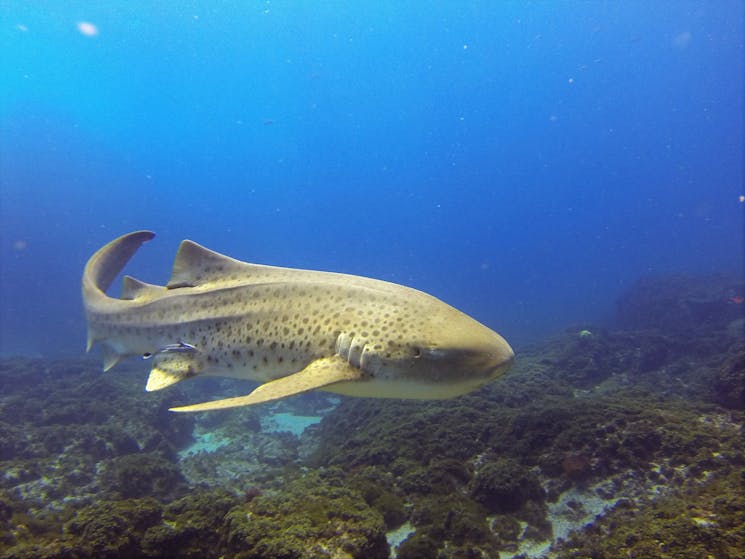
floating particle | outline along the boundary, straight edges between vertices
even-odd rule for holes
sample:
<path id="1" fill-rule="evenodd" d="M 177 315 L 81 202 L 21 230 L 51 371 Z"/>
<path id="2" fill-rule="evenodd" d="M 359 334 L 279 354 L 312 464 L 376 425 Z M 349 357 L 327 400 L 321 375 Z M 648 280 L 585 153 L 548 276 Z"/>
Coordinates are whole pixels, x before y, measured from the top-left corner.
<path id="1" fill-rule="evenodd" d="M 99 34 L 99 30 L 98 30 L 97 26 L 89 22 L 81 21 L 76 24 L 78 31 L 83 35 L 91 37 Z"/>

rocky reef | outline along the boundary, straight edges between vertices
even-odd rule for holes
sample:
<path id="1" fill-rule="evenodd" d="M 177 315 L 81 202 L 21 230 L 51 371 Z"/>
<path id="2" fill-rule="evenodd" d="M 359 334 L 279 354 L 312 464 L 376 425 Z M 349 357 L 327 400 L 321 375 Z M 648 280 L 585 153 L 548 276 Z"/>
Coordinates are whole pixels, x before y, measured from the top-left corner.
<path id="1" fill-rule="evenodd" d="M 191 381 L 161 392 L 143 393 L 147 370 L 135 360 L 104 375 L 95 360 L 4 359 L 0 365 L 0 559 L 21 558 L 347 558 L 522 558 L 535 557 L 736 558 L 745 556 L 745 431 L 745 308 L 742 283 L 720 276 L 704 278 L 661 278 L 641 280 L 620 299 L 617 321 L 605 325 L 578 324 L 541 343 L 518 349 L 518 362 L 507 377 L 472 394 L 450 401 L 423 402 L 342 398 L 316 393 L 259 407 L 191 415 L 168 413 L 167 407 L 214 393 L 241 393 L 246 387 L 218 379 Z"/>

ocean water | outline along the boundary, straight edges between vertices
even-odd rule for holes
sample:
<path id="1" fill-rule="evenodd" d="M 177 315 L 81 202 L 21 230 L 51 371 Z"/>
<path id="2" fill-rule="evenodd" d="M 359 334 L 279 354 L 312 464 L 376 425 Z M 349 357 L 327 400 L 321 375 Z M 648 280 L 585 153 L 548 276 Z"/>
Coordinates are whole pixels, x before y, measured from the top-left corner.
<path id="1" fill-rule="evenodd" d="M 0 2 L 0 558 L 120 557 L 124 558 L 217 557 L 398 559 L 640 557 L 737 559 L 745 556 L 743 435 L 745 431 L 745 183 L 745 5 L 739 0 L 651 2 L 414 1 Z M 145 394 L 150 363 L 133 357 L 102 375 L 100 353 L 85 357 L 86 328 L 79 287 L 84 264 L 94 251 L 118 236 L 143 228 L 156 232 L 124 271 L 149 283 L 166 284 L 179 241 L 186 238 L 245 262 L 359 274 L 407 285 L 435 295 L 502 334 L 518 353 L 510 374 L 470 394 L 444 401 L 351 398 L 318 391 L 257 406 L 197 414 L 172 414 L 167 408 L 248 393 L 253 383 L 203 377 Z"/>
<path id="2" fill-rule="evenodd" d="M 217 251 L 251 262 L 347 272 L 394 281 L 426 290 L 481 320 L 516 344 L 533 341 L 578 321 L 601 321 L 613 312 L 617 296 L 640 276 L 673 273 L 742 272 L 743 170 L 743 3 L 725 0 L 718 2 L 228 2 L 151 3 L 3 2 L 0 14 L 0 250 L 0 354 L 79 355 L 86 342 L 78 282 L 85 259 L 102 244 L 123 233 L 147 227 L 159 235 L 137 257 L 129 271 L 150 282 L 165 282 L 179 241 L 187 237 Z"/>

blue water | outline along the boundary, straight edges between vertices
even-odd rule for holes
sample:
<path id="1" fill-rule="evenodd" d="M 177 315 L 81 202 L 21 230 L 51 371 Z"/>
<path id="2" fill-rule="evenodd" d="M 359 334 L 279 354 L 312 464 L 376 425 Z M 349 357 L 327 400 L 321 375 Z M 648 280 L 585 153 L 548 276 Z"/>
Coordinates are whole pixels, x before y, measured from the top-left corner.
<path id="1" fill-rule="evenodd" d="M 178 242 L 185 237 L 237 258 L 253 262 L 357 273 L 423 288 L 479 319 L 519 346 L 574 323 L 601 323 L 612 316 L 616 298 L 638 278 L 648 274 L 742 272 L 743 214 L 743 4 L 738 0 L 675 2 L 402 2 L 388 0 L 376 2 L 3 2 L 0 12 L 0 354 L 80 355 L 86 340 L 78 286 L 84 261 L 97 248 L 120 234 L 147 227 L 158 234 L 127 270 L 148 282 L 165 283 Z"/>

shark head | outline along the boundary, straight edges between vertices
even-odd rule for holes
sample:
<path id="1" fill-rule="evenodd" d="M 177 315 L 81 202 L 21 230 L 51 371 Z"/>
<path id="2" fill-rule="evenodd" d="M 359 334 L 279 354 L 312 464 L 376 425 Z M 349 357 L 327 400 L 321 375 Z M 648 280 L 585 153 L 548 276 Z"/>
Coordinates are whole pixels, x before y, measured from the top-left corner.
<path id="1" fill-rule="evenodd" d="M 373 393 L 378 397 L 411 398 L 450 398 L 467 393 L 503 375 L 514 362 L 514 351 L 500 335 L 463 313 L 426 294 L 411 289 L 409 295 L 412 309 L 420 308 L 429 312 L 414 312 L 409 315 L 404 314 L 398 322 L 395 335 L 379 339 L 362 340 L 358 338 L 341 336 L 337 344 L 337 353 L 365 373 L 369 381 L 363 386 L 367 396 Z M 362 385 L 351 383 L 330 386 L 331 391 L 357 396 Z M 423 299 L 418 305 L 416 298 Z"/>

